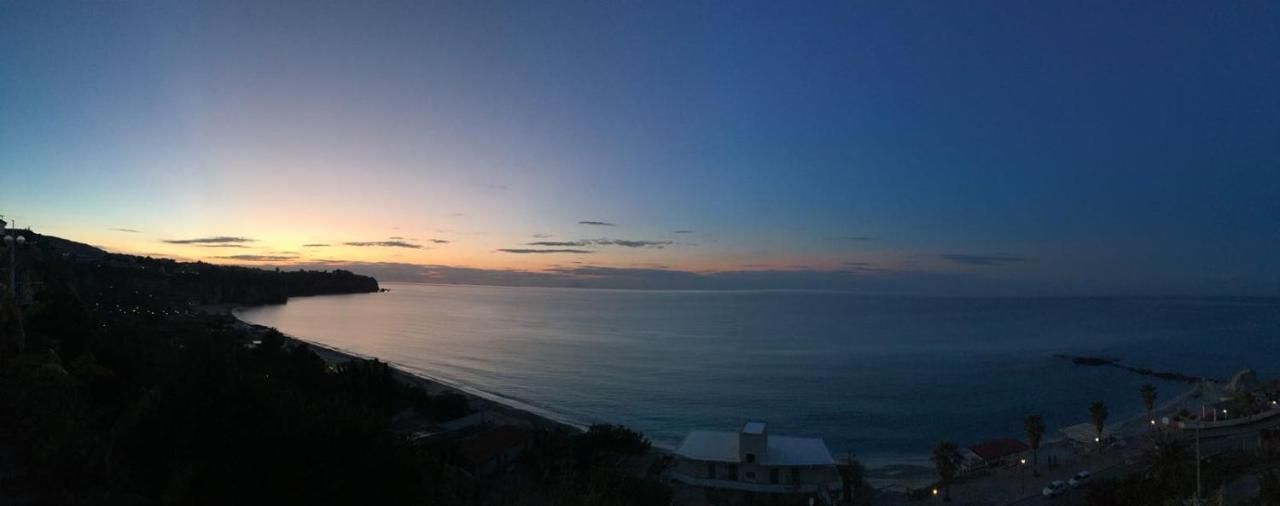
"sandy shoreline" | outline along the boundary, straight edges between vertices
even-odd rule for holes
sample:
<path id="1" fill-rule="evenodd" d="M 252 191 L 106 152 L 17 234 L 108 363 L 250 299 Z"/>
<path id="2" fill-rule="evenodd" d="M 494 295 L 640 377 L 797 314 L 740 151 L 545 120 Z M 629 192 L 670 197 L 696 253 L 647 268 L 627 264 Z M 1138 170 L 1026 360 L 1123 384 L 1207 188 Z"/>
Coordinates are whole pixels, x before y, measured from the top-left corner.
<path id="1" fill-rule="evenodd" d="M 306 344 L 321 358 L 331 366 L 355 360 L 380 360 L 387 364 L 394 372 L 398 380 L 420 388 L 433 395 L 449 392 L 467 397 L 469 406 L 476 411 L 485 413 L 485 418 L 497 425 L 511 425 L 567 432 L 580 432 L 584 428 L 513 405 L 425 375 L 407 370 L 403 367 L 375 357 L 366 357 L 358 354 L 317 343 L 281 332 L 289 342 Z M 223 314 L 234 318 L 238 325 L 250 330 L 264 330 L 273 328 L 244 321 L 235 313 L 241 306 L 225 305 L 215 305 L 202 308 L 205 312 L 213 314 Z"/>

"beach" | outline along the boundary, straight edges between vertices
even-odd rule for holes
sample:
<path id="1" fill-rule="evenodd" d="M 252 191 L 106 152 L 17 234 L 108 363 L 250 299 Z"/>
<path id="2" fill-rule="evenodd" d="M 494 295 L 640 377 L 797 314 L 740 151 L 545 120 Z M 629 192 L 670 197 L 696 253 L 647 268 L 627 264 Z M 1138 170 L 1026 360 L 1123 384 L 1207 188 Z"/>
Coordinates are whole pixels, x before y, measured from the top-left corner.
<path id="1" fill-rule="evenodd" d="M 476 393 L 426 376 L 408 371 L 402 367 L 388 363 L 396 379 L 404 383 L 421 389 L 431 395 L 450 393 L 466 397 L 469 407 L 477 412 L 482 412 L 486 421 L 498 426 L 518 426 L 536 429 L 570 432 L 579 432 L 585 428 L 560 421 Z M 382 360 L 375 357 L 367 357 L 282 333 L 286 339 L 286 346 L 307 345 L 318 356 L 331 366 L 335 366 L 355 360 Z M 236 314 L 237 306 L 224 304 L 205 306 L 200 309 L 211 314 L 223 314 L 236 318 L 236 325 L 249 333 L 261 333 L 273 328 L 243 321 Z"/>

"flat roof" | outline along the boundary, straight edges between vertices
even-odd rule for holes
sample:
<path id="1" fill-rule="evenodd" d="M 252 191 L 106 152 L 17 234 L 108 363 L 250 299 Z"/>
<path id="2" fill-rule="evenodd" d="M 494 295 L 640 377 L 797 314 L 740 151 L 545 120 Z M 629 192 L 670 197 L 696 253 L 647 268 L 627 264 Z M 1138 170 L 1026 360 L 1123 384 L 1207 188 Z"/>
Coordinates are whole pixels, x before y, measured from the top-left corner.
<path id="1" fill-rule="evenodd" d="M 836 465 L 824 441 L 820 438 L 807 438 L 771 435 L 767 439 L 767 446 L 764 455 L 757 456 L 759 463 L 766 466 L 821 466 Z M 739 434 L 732 432 L 706 431 L 692 431 L 685 437 L 675 454 L 688 459 L 715 462 L 739 463 Z"/>

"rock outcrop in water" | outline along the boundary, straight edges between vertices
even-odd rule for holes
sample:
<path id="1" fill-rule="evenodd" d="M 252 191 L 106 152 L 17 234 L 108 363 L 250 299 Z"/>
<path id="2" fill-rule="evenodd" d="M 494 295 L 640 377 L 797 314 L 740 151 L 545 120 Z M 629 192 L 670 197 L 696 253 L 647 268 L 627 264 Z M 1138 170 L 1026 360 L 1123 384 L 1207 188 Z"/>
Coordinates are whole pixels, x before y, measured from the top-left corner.
<path id="1" fill-rule="evenodd" d="M 1056 357 L 1071 360 L 1073 364 L 1084 366 L 1111 366 L 1138 374 L 1172 381 L 1176 381 L 1193 384 L 1206 380 L 1207 378 L 1174 372 L 1157 371 L 1147 368 L 1134 367 L 1121 364 L 1118 358 L 1095 356 L 1077 356 L 1065 354 L 1057 354 Z"/>

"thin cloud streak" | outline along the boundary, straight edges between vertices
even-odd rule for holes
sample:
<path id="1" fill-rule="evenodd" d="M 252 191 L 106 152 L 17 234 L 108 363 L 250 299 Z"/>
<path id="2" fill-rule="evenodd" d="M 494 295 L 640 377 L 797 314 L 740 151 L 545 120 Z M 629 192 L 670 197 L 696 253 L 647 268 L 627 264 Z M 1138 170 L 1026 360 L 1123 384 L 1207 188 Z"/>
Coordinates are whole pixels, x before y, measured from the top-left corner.
<path id="1" fill-rule="evenodd" d="M 231 236 L 216 236 L 214 237 L 208 237 L 188 239 L 179 239 L 163 240 L 163 242 L 171 244 L 216 244 L 239 243 L 255 242 L 255 240 L 250 238 Z"/>
<path id="2" fill-rule="evenodd" d="M 591 254 L 595 251 L 576 249 L 532 249 L 510 248 L 502 248 L 495 251 L 517 254 L 542 254 L 563 253 L 586 254 Z"/>
<path id="3" fill-rule="evenodd" d="M 343 244 L 348 246 L 365 247 L 391 247 L 417 249 L 422 249 L 421 245 L 414 244 L 402 241 L 397 241 L 391 240 L 389 241 L 366 241 L 344 242 Z"/>
<path id="4" fill-rule="evenodd" d="M 572 241 L 539 241 L 526 243 L 526 245 L 535 246 L 564 247 L 589 247 L 620 246 L 630 248 L 653 248 L 660 249 L 666 246 L 675 244 L 671 241 L 627 240 L 613 239 L 605 239 L 588 239 Z"/>
<path id="5" fill-rule="evenodd" d="M 276 261 L 287 261 L 296 259 L 300 257 L 292 255 L 260 255 L 246 254 L 244 255 L 216 256 L 211 258 L 234 260 L 259 262 Z"/>
<path id="6" fill-rule="evenodd" d="M 577 223 L 584 225 L 597 226 L 617 226 L 613 223 L 601 221 L 584 220 Z"/>
<path id="7" fill-rule="evenodd" d="M 943 254 L 938 257 L 950 262 L 967 265 L 984 266 L 997 266 L 1030 261 L 1030 259 L 1025 257 L 989 255 L 959 254 Z"/>

